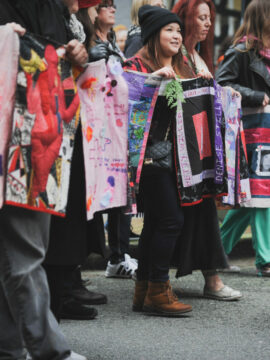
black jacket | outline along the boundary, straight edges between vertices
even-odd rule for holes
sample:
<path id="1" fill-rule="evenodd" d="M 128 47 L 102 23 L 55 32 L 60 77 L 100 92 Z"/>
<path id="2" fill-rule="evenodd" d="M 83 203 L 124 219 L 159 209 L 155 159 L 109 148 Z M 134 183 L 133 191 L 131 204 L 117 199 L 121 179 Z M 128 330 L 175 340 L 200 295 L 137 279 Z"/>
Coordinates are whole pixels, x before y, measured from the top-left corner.
<path id="1" fill-rule="evenodd" d="M 126 42 L 124 53 L 127 59 L 128 58 L 133 57 L 143 46 L 143 44 L 141 34 L 141 30 L 139 26 L 135 26 L 133 25 L 129 30 Z"/>
<path id="2" fill-rule="evenodd" d="M 71 32 L 68 26 L 69 16 L 70 18 L 67 7 L 63 4 L 61 0 L 0 0 L 0 25 L 3 25 L 9 22 L 16 22 L 23 26 L 26 30 L 41 36 L 47 37 L 62 44 L 66 44 L 74 37 Z"/>
<path id="3" fill-rule="evenodd" d="M 219 84 L 223 86 L 230 86 L 241 93 L 242 97 L 242 105 L 248 107 L 254 107 L 261 106 L 264 98 L 265 92 L 270 98 L 270 75 L 262 58 L 253 50 L 246 51 L 245 44 L 240 44 L 229 49 L 226 53 L 223 61 L 220 65 L 216 73 L 216 79 Z"/>

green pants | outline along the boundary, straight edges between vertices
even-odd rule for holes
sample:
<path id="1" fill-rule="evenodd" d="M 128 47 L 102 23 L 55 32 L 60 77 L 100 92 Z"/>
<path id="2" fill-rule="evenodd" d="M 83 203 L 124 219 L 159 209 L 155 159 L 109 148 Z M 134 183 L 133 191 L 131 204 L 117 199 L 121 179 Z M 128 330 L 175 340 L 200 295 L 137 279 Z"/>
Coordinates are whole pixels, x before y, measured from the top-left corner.
<path id="1" fill-rule="evenodd" d="M 256 256 L 255 262 L 257 269 L 270 262 L 270 208 L 241 208 L 237 209 L 229 210 L 225 217 L 224 221 L 221 228 L 221 235 L 224 248 L 226 254 L 229 254 L 241 237 L 248 225 L 251 225 L 252 235 L 252 241 Z"/>

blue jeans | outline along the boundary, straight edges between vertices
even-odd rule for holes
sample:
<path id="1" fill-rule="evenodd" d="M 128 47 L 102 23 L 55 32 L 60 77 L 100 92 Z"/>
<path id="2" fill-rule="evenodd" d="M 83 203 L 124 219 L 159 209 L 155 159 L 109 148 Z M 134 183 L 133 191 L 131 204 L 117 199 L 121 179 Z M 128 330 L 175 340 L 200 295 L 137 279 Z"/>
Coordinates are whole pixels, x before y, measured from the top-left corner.
<path id="1" fill-rule="evenodd" d="M 50 299 L 46 275 L 41 265 L 44 259 L 48 244 L 50 219 L 50 215 L 15 207 L 4 206 L 0 213 L 0 360 L 18 359 L 22 357 L 25 346 L 33 358 L 43 360 L 63 359 L 70 355 L 70 350 L 60 330 L 57 322 L 50 310 Z"/>

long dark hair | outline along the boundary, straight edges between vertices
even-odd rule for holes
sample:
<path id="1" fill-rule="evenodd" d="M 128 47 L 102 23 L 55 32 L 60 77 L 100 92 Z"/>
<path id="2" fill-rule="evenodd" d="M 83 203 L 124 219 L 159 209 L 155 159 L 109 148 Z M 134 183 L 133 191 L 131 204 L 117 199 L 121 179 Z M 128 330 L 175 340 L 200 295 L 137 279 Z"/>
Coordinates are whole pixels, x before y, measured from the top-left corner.
<path id="1" fill-rule="evenodd" d="M 80 8 L 76 15 L 78 20 L 82 23 L 86 37 L 84 44 L 87 50 L 89 50 L 93 45 L 93 38 L 95 34 L 95 30 L 94 26 L 91 21 L 90 17 L 88 13 L 88 8 Z"/>
<path id="2" fill-rule="evenodd" d="M 157 33 L 150 37 L 147 43 L 144 47 L 143 55 L 150 64 L 150 67 L 155 71 L 163 67 L 164 66 L 161 61 L 161 56 L 162 50 L 160 42 L 160 35 L 161 29 Z M 188 78 L 193 77 L 193 74 L 189 68 L 189 67 L 184 64 L 183 57 L 182 53 L 180 48 L 177 54 L 172 57 L 172 66 L 176 74 L 184 78 Z"/>
<path id="3" fill-rule="evenodd" d="M 99 14 L 100 9 L 104 4 L 113 6 L 114 4 L 114 0 L 101 0 L 101 2 L 97 7 L 97 13 Z M 114 37 L 115 37 L 113 30 L 113 27 L 112 27 L 108 34 L 108 41 L 111 42 L 112 42 Z M 98 17 L 97 17 L 94 24 L 95 32 L 98 30 L 101 31 L 101 29 Z"/>
<path id="4" fill-rule="evenodd" d="M 234 38 L 234 46 L 246 36 L 246 44 L 247 50 L 254 48 L 258 51 L 265 47 L 270 45 L 266 42 L 270 36 L 270 0 L 252 0 L 245 11 L 243 23 L 237 31 Z"/>

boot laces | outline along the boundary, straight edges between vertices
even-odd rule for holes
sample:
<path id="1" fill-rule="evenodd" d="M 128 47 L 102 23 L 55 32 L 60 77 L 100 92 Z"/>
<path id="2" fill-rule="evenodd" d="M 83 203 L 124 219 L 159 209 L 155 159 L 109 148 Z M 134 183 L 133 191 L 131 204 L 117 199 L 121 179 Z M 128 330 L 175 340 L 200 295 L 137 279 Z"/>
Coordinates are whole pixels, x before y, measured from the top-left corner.
<path id="1" fill-rule="evenodd" d="M 178 302 L 179 300 L 177 296 L 173 291 L 171 285 L 169 285 L 167 289 L 167 293 L 168 299 L 170 303 L 173 303 L 177 301 Z"/>

